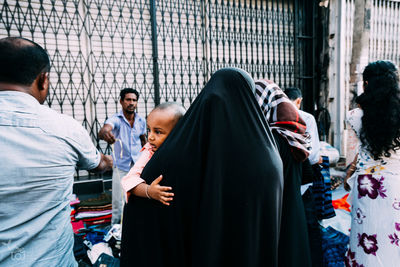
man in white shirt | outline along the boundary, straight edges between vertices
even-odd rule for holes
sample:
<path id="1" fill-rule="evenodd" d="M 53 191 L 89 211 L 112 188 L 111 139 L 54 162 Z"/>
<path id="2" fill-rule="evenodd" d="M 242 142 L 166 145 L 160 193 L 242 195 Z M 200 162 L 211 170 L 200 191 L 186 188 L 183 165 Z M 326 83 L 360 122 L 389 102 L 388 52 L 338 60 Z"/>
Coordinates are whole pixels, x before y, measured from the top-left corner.
<path id="1" fill-rule="evenodd" d="M 49 89 L 49 81 L 50 59 L 47 53 L 41 46 L 27 39 L 16 37 L 0 38 L 0 149 L 0 225 L 0 266 L 32 266 L 39 267 L 56 266 L 65 267 L 78 266 L 73 253 L 74 238 L 70 218 L 71 211 L 70 202 L 76 168 L 97 172 L 103 172 L 112 169 L 112 158 L 100 153 L 93 144 L 86 130 L 73 118 L 55 111 L 44 105 Z"/>
<path id="2" fill-rule="evenodd" d="M 316 164 L 320 162 L 320 147 L 319 136 L 316 121 L 313 115 L 304 111 L 300 110 L 302 99 L 302 94 L 300 89 L 295 87 L 290 87 L 285 89 L 285 93 L 288 97 L 295 105 L 298 109 L 300 115 L 305 122 L 307 127 L 306 131 L 311 137 L 311 151 L 309 157 L 310 164 L 312 165 Z"/>

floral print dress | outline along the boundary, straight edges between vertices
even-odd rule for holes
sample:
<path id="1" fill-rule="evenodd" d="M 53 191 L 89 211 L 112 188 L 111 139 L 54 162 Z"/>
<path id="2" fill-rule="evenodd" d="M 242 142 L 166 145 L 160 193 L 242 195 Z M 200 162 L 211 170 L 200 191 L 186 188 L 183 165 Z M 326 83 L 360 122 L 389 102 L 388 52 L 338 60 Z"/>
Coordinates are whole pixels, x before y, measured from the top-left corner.
<path id="1" fill-rule="evenodd" d="M 391 153 L 391 158 L 384 157 L 380 160 L 376 161 L 362 145 L 360 145 L 357 163 L 357 168 L 355 172 L 348 182 L 352 189 L 349 197 L 352 207 L 352 217 L 349 249 L 346 256 L 346 266 L 383 267 L 400 266 L 400 151 Z M 356 109 L 349 112 L 349 122 L 359 138 L 361 126 L 361 119 L 363 114 L 361 109 Z"/>

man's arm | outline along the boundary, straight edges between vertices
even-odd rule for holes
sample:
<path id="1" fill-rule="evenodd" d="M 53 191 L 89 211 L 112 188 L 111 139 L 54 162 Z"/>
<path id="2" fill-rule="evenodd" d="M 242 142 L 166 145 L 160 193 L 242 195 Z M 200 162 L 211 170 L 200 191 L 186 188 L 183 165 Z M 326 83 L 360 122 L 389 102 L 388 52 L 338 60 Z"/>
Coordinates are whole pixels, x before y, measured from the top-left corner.
<path id="1" fill-rule="evenodd" d="M 310 164 L 313 165 L 319 163 L 321 157 L 320 156 L 320 146 L 319 135 L 317 126 L 316 121 L 313 115 L 309 113 L 302 111 L 304 115 L 303 119 L 305 120 L 307 128 L 306 132 L 310 134 L 311 138 L 311 149 L 309 157 Z"/>
<path id="2" fill-rule="evenodd" d="M 116 140 L 115 141 L 115 137 L 112 133 L 113 126 L 109 124 L 105 124 L 100 130 L 98 134 L 99 138 L 105 141 L 110 144 L 113 144 Z"/>
<path id="3" fill-rule="evenodd" d="M 103 173 L 112 169 L 113 165 L 113 161 L 111 156 L 109 155 L 107 155 L 101 154 L 101 158 L 99 163 L 97 167 L 93 169 L 89 170 L 89 172 L 98 173 Z"/>
<path id="4" fill-rule="evenodd" d="M 147 143 L 147 139 L 145 134 L 139 136 L 141 141 L 141 145 L 142 147 Z"/>

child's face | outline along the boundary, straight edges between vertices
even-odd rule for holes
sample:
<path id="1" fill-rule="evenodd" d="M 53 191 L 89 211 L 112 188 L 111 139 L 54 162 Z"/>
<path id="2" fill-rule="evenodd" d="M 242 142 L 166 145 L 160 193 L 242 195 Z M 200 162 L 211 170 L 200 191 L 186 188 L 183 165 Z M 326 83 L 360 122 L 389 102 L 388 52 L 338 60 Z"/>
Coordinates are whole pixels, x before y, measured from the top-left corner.
<path id="1" fill-rule="evenodd" d="M 168 135 L 169 135 L 176 123 L 176 119 L 173 112 L 167 109 L 165 110 L 153 110 L 149 115 L 147 119 L 148 141 L 151 145 L 154 152 L 160 147 Z"/>

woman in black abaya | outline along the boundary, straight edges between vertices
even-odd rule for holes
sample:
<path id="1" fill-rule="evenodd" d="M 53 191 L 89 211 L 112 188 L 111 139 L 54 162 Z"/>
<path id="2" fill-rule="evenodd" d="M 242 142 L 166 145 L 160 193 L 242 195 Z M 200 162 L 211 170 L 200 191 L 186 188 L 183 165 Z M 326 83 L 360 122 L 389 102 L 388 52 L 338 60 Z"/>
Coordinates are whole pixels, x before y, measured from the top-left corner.
<path id="1" fill-rule="evenodd" d="M 278 147 L 283 164 L 284 172 L 284 185 L 282 210 L 281 229 L 279 241 L 279 252 L 278 267 L 308 267 L 312 265 L 311 260 L 306 220 L 304 207 L 300 191 L 302 176 L 302 162 L 306 160 L 309 154 L 309 138 L 305 133 L 306 125 L 302 118 L 300 117 L 296 108 L 278 86 L 271 81 L 267 80 L 260 80 L 255 82 L 256 86 L 254 92 L 266 119 L 270 125 Z"/>
<path id="2" fill-rule="evenodd" d="M 164 178 L 162 183 L 172 187 L 175 195 L 171 206 L 165 206 L 153 201 L 132 197 L 124 209 L 121 266 L 199 267 L 236 266 L 240 267 L 277 266 L 277 258 L 283 184 L 283 175 L 282 164 L 272 135 L 252 92 L 255 83 L 246 73 L 238 69 L 222 69 L 215 73 L 181 120 L 143 170 L 142 176 L 148 184 L 161 174 Z"/>

